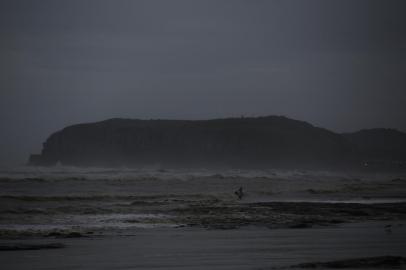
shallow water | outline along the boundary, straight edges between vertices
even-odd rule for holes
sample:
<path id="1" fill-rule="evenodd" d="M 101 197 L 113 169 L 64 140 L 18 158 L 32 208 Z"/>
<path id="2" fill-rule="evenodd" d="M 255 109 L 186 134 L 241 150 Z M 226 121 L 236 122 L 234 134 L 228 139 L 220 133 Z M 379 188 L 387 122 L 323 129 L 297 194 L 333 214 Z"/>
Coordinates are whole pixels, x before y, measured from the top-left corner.
<path id="1" fill-rule="evenodd" d="M 52 240 L 65 244 L 67 248 L 59 249 L 28 251 L 12 251 L 0 252 L 0 260 L 3 268 L 12 270 L 29 269 L 136 269 L 267 269 L 271 267 L 287 266 L 305 262 L 324 261 L 351 258 L 391 255 L 406 256 L 406 225 L 393 224 L 393 232 L 389 233 L 383 228 L 388 223 L 365 223 L 313 229 L 285 229 L 273 230 L 251 227 L 235 230 L 202 230 L 190 228 L 175 228 L 135 229 L 130 236 L 120 237 L 83 238 L 75 239 L 64 239 Z M 26 240 L 25 243 L 49 243 L 51 240 Z M 22 241 L 7 241 L 8 244 Z"/>

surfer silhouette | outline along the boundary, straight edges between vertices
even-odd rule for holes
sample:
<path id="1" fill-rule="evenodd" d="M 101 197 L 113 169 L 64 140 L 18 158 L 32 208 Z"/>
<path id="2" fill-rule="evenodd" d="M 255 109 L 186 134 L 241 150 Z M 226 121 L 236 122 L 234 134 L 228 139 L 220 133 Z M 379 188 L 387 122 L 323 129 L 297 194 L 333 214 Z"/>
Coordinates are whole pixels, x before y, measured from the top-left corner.
<path id="1" fill-rule="evenodd" d="M 243 188 L 241 187 L 236 191 L 234 193 L 238 198 L 240 201 L 244 195 L 243 190 Z"/>

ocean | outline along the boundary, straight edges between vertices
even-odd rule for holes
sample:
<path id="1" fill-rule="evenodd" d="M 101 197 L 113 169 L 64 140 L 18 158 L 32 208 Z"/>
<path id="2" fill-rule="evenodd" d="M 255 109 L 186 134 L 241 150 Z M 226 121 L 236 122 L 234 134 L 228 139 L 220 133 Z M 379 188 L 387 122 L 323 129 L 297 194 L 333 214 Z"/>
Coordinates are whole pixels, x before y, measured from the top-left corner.
<path id="1" fill-rule="evenodd" d="M 358 221 L 362 215 L 347 213 L 349 215 L 337 215 L 333 208 L 346 208 L 346 205 L 356 206 L 362 211 L 376 211 L 367 208 L 377 205 L 401 204 L 406 201 L 406 178 L 404 174 L 388 174 L 352 172 L 257 170 L 191 170 L 152 168 L 81 168 L 57 166 L 48 168 L 42 167 L 26 167 L 4 168 L 0 171 L 0 235 L 4 237 L 37 237 L 87 235 L 117 235 L 126 234 L 138 229 L 191 227 L 232 229 L 244 226 L 278 227 L 299 226 L 304 219 L 313 219 L 318 215 L 310 210 L 312 205 L 332 207 L 322 217 L 330 220 L 313 223 L 319 225 L 337 218 L 337 223 L 348 221 L 349 217 Z M 234 192 L 242 186 L 243 196 L 240 200 Z M 386 218 L 386 214 L 382 213 L 382 218 Z"/>

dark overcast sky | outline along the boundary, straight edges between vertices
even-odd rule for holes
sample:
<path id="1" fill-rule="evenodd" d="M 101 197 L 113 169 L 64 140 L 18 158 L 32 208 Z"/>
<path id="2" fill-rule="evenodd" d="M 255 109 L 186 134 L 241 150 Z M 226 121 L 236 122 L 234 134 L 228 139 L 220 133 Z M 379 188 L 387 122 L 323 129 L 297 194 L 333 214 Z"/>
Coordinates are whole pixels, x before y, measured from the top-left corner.
<path id="1" fill-rule="evenodd" d="M 162 0 L 130 1 L 44 0 L 38 1 L 0 0 L 0 164 L 25 161 L 30 152 L 39 152 L 42 143 L 50 133 L 74 123 L 96 121 L 114 117 L 141 118 L 199 119 L 235 116 L 283 115 L 341 132 L 374 127 L 391 127 L 406 131 L 406 1 L 319 0 L 209 1 L 176 1 Z"/>

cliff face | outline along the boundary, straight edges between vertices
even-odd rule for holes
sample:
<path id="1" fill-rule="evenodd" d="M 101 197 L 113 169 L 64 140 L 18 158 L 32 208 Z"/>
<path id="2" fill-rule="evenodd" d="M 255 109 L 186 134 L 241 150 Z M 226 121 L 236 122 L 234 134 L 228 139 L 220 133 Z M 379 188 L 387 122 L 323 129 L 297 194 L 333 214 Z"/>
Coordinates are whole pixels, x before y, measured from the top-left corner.
<path id="1" fill-rule="evenodd" d="M 353 143 L 364 160 L 379 162 L 406 162 L 406 134 L 402 132 L 392 129 L 376 128 L 378 129 L 367 129 L 352 133 L 343 134 L 343 136 Z"/>
<path id="2" fill-rule="evenodd" d="M 143 120 L 113 119 L 95 123 L 74 125 L 53 134 L 45 141 L 41 155 L 31 155 L 30 163 L 34 165 L 53 165 L 59 162 L 64 165 L 89 166 L 129 166 L 157 164 L 175 166 L 231 166 L 254 167 L 304 167 L 340 165 L 354 161 L 354 146 L 342 136 L 321 128 L 315 127 L 307 123 L 277 116 L 253 118 L 235 118 L 197 121 L 167 120 Z"/>

